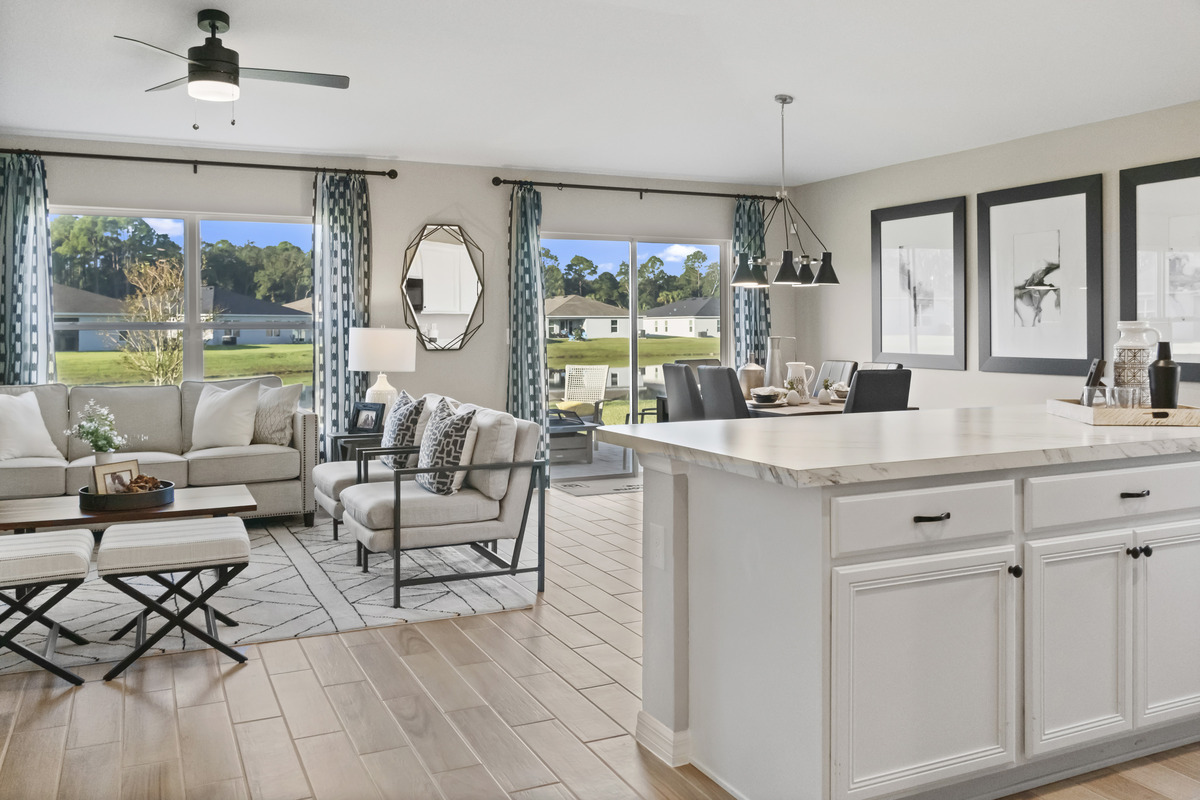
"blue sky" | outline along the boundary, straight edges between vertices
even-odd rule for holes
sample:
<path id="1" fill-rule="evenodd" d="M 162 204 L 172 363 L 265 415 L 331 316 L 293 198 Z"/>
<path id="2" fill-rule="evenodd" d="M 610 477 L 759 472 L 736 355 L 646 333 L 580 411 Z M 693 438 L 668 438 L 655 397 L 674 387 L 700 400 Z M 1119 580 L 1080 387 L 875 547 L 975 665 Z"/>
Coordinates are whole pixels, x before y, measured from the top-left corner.
<path id="1" fill-rule="evenodd" d="M 560 267 L 566 264 L 576 255 L 582 255 L 596 264 L 600 271 L 616 272 L 621 262 L 631 260 L 629 243 L 620 241 L 542 238 L 541 244 L 559 258 Z M 638 242 L 638 260 L 643 263 L 654 254 L 663 260 L 665 272 L 678 276 L 682 271 L 684 258 L 697 249 L 703 251 L 710 262 L 719 260 L 720 247 L 716 245 L 673 244 L 650 242 Z"/>

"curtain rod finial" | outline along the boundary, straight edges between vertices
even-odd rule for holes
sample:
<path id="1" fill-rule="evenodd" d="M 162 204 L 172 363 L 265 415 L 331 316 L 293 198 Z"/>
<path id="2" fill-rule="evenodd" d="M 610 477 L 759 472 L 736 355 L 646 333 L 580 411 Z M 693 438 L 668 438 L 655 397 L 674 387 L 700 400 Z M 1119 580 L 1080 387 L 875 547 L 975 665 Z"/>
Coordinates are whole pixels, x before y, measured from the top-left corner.
<path id="1" fill-rule="evenodd" d="M 387 171 L 386 176 L 390 179 L 395 179 L 398 177 L 398 173 L 396 169 L 392 169 Z"/>
<path id="2" fill-rule="evenodd" d="M 494 176 L 491 181 L 493 186 L 500 186 L 503 181 L 499 176 Z"/>

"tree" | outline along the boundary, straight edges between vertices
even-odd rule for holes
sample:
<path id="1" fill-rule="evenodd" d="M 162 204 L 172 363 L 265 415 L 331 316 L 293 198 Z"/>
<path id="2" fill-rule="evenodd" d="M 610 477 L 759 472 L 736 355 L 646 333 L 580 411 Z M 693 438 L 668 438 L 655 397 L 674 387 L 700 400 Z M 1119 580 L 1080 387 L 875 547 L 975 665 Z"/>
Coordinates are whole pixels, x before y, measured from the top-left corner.
<path id="1" fill-rule="evenodd" d="M 606 271 L 600 273 L 592 283 L 591 290 L 591 296 L 598 301 L 623 308 L 627 307 L 627 296 L 622 295 L 618 278 L 611 272 Z"/>
<path id="2" fill-rule="evenodd" d="M 574 284 L 573 288 L 577 288 L 577 295 L 586 296 L 585 284 L 587 280 L 595 276 L 599 270 L 590 259 L 580 255 L 575 255 L 563 270 L 564 278 L 568 286 Z"/>
<path id="3" fill-rule="evenodd" d="M 639 309 L 644 311 L 656 307 L 656 301 L 658 296 L 663 289 L 663 279 L 666 274 L 663 269 L 664 263 L 662 259 L 657 256 L 651 256 L 638 267 L 638 283 Z"/>
<path id="4" fill-rule="evenodd" d="M 184 319 L 184 286 L 182 266 L 175 260 L 159 259 L 152 263 L 142 262 L 125 267 L 124 276 L 133 291 L 124 301 L 126 317 L 135 322 L 171 322 L 182 323 Z M 182 332 L 178 330 L 130 330 L 120 334 L 109 334 L 122 354 L 125 364 L 156 385 L 177 384 L 182 378 Z"/>
<path id="5" fill-rule="evenodd" d="M 255 297 L 277 303 L 291 302 L 307 295 L 312 286 L 312 261 L 309 254 L 289 242 L 282 243 L 261 249 L 262 266 L 255 275 L 256 290 Z"/>
<path id="6" fill-rule="evenodd" d="M 166 235 L 155 231 L 144 219 L 134 217 L 83 216 L 59 215 L 50 223 L 53 278 L 58 283 L 115 298 L 123 298 L 131 291 L 124 272 L 125 268 L 140 262 L 151 262 L 160 258 L 181 258 L 181 248 Z"/>
<path id="7" fill-rule="evenodd" d="M 702 250 L 695 250 L 685 258 L 683 269 L 680 276 L 680 289 L 687 292 L 686 297 L 699 297 L 703 295 L 704 270 L 706 269 L 707 256 Z"/>
<path id="8" fill-rule="evenodd" d="M 702 296 L 708 297 L 717 296 L 720 290 L 721 281 L 720 260 L 707 263 L 702 282 Z"/>
<path id="9" fill-rule="evenodd" d="M 258 288 L 255 277 L 262 264 L 263 257 L 262 250 L 251 242 L 238 246 L 227 240 L 220 240 L 214 243 L 205 243 L 202 247 L 201 256 L 202 260 L 201 279 L 204 285 L 222 288 L 246 296 L 256 296 Z"/>
<path id="10" fill-rule="evenodd" d="M 546 297 L 557 297 L 565 294 L 565 281 L 559 265 L 559 258 L 546 247 L 542 247 L 540 253 L 543 267 L 544 293 Z"/>

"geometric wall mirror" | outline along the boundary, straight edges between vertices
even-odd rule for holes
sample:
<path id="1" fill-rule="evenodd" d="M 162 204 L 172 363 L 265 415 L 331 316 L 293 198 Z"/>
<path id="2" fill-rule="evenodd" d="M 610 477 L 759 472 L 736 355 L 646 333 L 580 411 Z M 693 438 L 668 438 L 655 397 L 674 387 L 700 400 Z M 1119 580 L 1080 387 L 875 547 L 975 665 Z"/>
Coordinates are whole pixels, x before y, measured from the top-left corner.
<path id="1" fill-rule="evenodd" d="M 404 270 L 402 281 L 406 324 L 417 331 L 418 339 L 426 350 L 454 350 L 462 348 L 481 326 L 483 321 L 483 303 L 482 299 L 484 258 L 482 250 L 459 225 L 430 224 L 425 226 L 406 249 Z"/>

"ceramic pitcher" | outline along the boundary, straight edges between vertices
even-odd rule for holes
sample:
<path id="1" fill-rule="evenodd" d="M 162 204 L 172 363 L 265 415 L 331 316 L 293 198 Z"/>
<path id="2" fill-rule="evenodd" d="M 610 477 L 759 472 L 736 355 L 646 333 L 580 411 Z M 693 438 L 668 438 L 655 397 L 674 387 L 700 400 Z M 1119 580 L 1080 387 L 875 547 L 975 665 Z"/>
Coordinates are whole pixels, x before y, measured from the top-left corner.
<path id="1" fill-rule="evenodd" d="M 787 362 L 786 366 L 787 368 L 786 381 L 795 381 L 799 384 L 796 390 L 800 394 L 802 401 L 807 401 L 811 396 L 811 385 L 815 375 L 815 368 L 803 362 Z"/>

